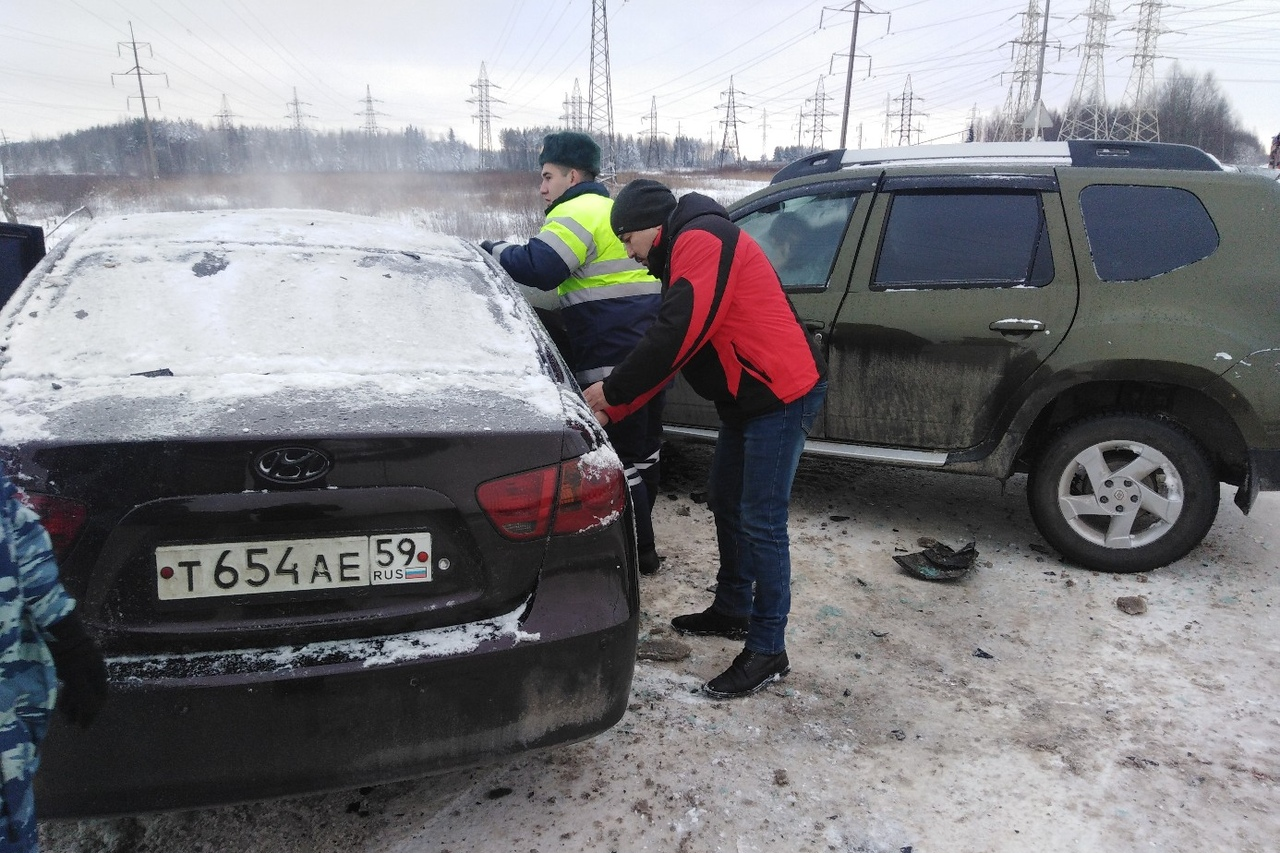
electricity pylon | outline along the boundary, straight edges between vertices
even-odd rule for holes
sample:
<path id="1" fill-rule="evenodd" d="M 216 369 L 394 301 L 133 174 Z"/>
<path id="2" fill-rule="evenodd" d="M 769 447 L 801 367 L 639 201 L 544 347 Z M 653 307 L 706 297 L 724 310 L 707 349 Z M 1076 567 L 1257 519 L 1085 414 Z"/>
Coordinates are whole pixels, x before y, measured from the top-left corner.
<path id="1" fill-rule="evenodd" d="M 922 129 L 913 126 L 916 115 L 925 115 L 914 110 L 914 102 L 921 99 L 914 95 L 910 75 L 908 75 L 905 82 L 902 96 L 895 99 L 900 105 L 897 115 L 899 119 L 898 134 L 898 145 L 912 146 L 912 133 L 919 135 Z"/>
<path id="2" fill-rule="evenodd" d="M 579 80 L 575 77 L 572 95 L 566 95 L 564 103 L 564 113 L 561 118 L 565 125 L 566 130 L 582 132 L 586 129 L 585 108 L 585 100 L 580 92 Z"/>
<path id="3" fill-rule="evenodd" d="M 1087 14 L 1088 24 L 1081 64 L 1059 134 L 1059 139 L 1107 139 L 1110 135 L 1110 124 L 1107 117 L 1103 67 L 1103 54 L 1106 47 L 1107 25 L 1114 18 L 1110 13 L 1110 0 L 1091 0 Z"/>
<path id="4" fill-rule="evenodd" d="M 298 97 L 297 89 L 293 86 L 293 99 L 285 104 L 289 108 L 289 112 L 286 117 L 289 118 L 291 125 L 290 129 L 296 135 L 300 137 L 306 130 L 306 126 L 305 119 L 311 118 L 315 118 L 315 116 L 302 112 L 302 107 L 309 105 L 307 102 L 301 102 Z"/>
<path id="5" fill-rule="evenodd" d="M 364 132 L 367 137 L 374 137 L 378 135 L 379 131 L 377 120 L 377 115 L 385 115 L 385 113 L 378 112 L 374 107 L 374 103 L 381 103 L 380 99 L 372 99 L 370 86 L 366 84 L 366 95 L 363 101 L 364 105 L 364 110 L 356 114 L 364 117 Z"/>
<path id="6" fill-rule="evenodd" d="M 595 134 L 598 140 L 603 136 L 601 171 L 599 178 L 609 184 L 616 184 L 616 156 L 610 74 L 606 4 L 605 0 L 593 0 L 589 87 L 588 132 Z"/>
<path id="7" fill-rule="evenodd" d="M 1133 56 L 1133 69 L 1127 85 L 1121 108 L 1112 129 L 1112 138 L 1136 141 L 1159 141 L 1158 121 L 1153 102 L 1155 94 L 1154 62 L 1157 57 L 1156 42 L 1163 31 L 1160 27 L 1160 13 L 1165 4 L 1160 0 L 1141 0 L 1139 7 L 1139 21 L 1136 29 L 1137 39 Z"/>
<path id="8" fill-rule="evenodd" d="M 656 96 L 652 96 L 651 101 L 651 108 L 647 116 L 642 116 L 642 122 L 648 122 L 648 129 L 645 133 L 647 144 L 645 160 L 646 168 L 652 168 L 654 157 L 657 152 L 657 143 L 659 135 L 667 135 L 657 130 L 657 117 Z"/>
<path id="9" fill-rule="evenodd" d="M 221 109 L 215 116 L 218 123 L 218 130 L 223 133 L 231 133 L 234 129 L 233 119 L 237 117 L 232 113 L 227 95 L 224 93 L 221 98 Z"/>
<path id="10" fill-rule="evenodd" d="M 471 117 L 479 123 L 479 165 L 481 169 L 488 168 L 492 161 L 492 145 L 491 122 L 494 117 L 501 117 L 492 115 L 492 104 L 502 102 L 492 97 L 491 89 L 498 87 L 491 83 L 488 77 L 485 63 L 482 62 L 478 79 L 470 86 L 476 93 L 474 97 L 467 99 L 467 103 L 476 103 L 477 113 Z"/>
<path id="11" fill-rule="evenodd" d="M 871 14 L 886 14 L 873 9 L 861 0 L 855 0 L 840 8 L 824 7 L 819 27 L 821 30 L 826 11 L 839 12 L 853 12 L 851 39 L 846 70 L 845 92 L 839 143 L 841 149 L 846 147 L 853 78 L 853 68 L 856 56 L 857 40 L 860 17 L 862 13 Z"/>
<path id="12" fill-rule="evenodd" d="M 998 122 L 995 135 L 997 141 L 1019 141 L 1026 138 L 1023 123 L 1031 108 L 1039 106 L 1032 103 L 1039 53 L 1042 40 L 1041 14 L 1039 0 L 1029 0 L 1028 8 L 1024 15 L 1022 35 L 1012 43 L 1014 47 L 1014 68 L 1006 101 Z"/>
<path id="13" fill-rule="evenodd" d="M 823 79 L 820 75 L 814 97 L 810 99 L 806 99 L 806 103 L 813 103 L 813 110 L 809 114 L 812 119 L 811 130 L 811 149 L 815 151 L 825 150 L 825 134 L 826 130 L 825 119 L 835 115 L 827 110 L 827 96 L 825 92 Z"/>
<path id="14" fill-rule="evenodd" d="M 118 42 L 118 55 L 125 46 L 130 47 L 135 65 L 129 71 L 111 74 L 112 86 L 116 76 L 135 76 L 137 80 L 139 91 L 138 97 L 142 106 L 149 164 L 152 180 L 158 179 L 158 169 L 154 147 L 152 127 L 147 106 L 148 97 L 145 93 L 143 82 L 143 76 L 164 76 L 168 86 L 167 74 L 163 74 L 144 70 L 140 65 L 138 54 L 138 47 L 144 47 L 151 54 L 150 43 L 139 44 L 136 40 L 130 21 L 130 42 Z M 134 96 L 129 96 L 127 100 L 131 101 Z M 159 108 L 159 101 L 157 97 L 157 106 Z"/>
<path id="15" fill-rule="evenodd" d="M 725 110 L 725 118 L 723 124 L 724 131 L 719 154 L 719 165 L 724 166 L 726 160 L 732 158 L 733 163 L 739 162 L 741 158 L 738 130 L 739 120 L 736 113 L 737 109 L 736 97 L 738 93 L 734 86 L 732 75 L 729 89 L 721 94 L 727 97 L 727 101 L 716 108 Z"/>

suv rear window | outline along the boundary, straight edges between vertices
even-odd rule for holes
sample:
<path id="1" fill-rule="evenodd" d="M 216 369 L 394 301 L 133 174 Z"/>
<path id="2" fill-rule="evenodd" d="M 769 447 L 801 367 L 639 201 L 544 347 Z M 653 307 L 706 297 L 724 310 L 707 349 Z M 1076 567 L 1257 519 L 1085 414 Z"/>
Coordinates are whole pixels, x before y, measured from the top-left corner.
<path id="1" fill-rule="evenodd" d="M 1219 238 L 1215 225 L 1199 199 L 1187 190 L 1171 187 L 1115 185 L 1090 185 L 1080 192 L 1080 202 L 1096 275 L 1102 281 L 1127 281 L 1149 279 L 1206 258 L 1218 248 Z"/>
<path id="2" fill-rule="evenodd" d="M 1052 258 L 1039 194 L 1035 192 L 964 191 L 897 192 L 893 198 L 883 236 L 873 286 L 877 289 L 1003 286 L 1040 286 L 1053 278 Z"/>

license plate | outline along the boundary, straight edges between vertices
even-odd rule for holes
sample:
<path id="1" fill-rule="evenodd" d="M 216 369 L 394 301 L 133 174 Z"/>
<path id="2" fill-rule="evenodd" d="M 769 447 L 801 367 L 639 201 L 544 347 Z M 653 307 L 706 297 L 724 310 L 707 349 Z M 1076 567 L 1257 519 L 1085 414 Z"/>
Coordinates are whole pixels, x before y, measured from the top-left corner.
<path id="1" fill-rule="evenodd" d="M 160 600 L 196 599 L 223 596 L 330 590 L 376 585 L 432 582 L 433 570 L 430 532 L 414 532 L 326 538 L 161 546 L 156 548 L 157 589 Z"/>

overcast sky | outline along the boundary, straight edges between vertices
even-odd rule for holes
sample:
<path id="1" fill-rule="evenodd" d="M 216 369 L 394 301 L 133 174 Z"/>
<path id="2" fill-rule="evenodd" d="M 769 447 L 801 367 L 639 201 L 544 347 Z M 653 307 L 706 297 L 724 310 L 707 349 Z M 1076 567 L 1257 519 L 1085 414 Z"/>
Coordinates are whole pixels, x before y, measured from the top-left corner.
<path id="1" fill-rule="evenodd" d="M 296 109 L 311 130 L 363 129 L 369 108 L 379 129 L 414 127 L 479 142 L 476 97 L 482 64 L 491 84 L 493 142 L 503 127 L 560 125 L 576 82 L 584 99 L 590 96 L 592 0 L 365 0 L 0 0 L 0 134 L 12 143 L 142 116 L 135 68 L 140 68 L 152 117 L 214 123 L 225 105 L 236 124 L 288 126 Z M 780 144 L 811 143 L 820 87 L 825 98 L 824 147 L 838 147 L 852 25 L 852 3 L 785 0 L 607 0 L 607 21 L 614 124 L 618 133 L 645 134 L 656 106 L 656 131 L 725 141 L 731 90 L 740 152 L 752 159 Z M 847 142 L 849 148 L 899 144 L 905 111 L 913 142 L 958 142 L 970 115 L 999 111 L 1009 97 L 1028 0 L 886 0 L 861 6 Z M 1163 80 L 1176 60 L 1185 72 L 1212 72 L 1246 128 L 1265 141 L 1280 131 L 1280 0 L 1180 0 L 1161 9 L 1155 76 Z M 1051 0 L 1043 100 L 1050 109 L 1065 108 L 1080 70 L 1090 0 Z M 1107 101 L 1123 99 L 1133 71 L 1139 1 L 1112 0 L 1103 63 Z M 140 50 L 134 62 L 129 25 Z"/>

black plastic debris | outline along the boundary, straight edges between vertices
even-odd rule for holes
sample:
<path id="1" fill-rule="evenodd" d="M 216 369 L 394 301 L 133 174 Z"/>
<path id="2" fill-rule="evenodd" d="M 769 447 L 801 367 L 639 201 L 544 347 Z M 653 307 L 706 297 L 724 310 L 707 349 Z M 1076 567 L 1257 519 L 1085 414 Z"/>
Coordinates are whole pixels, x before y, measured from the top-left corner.
<path id="1" fill-rule="evenodd" d="M 970 542 L 957 551 L 944 544 L 939 543 L 928 547 L 922 551 L 903 555 L 893 555 L 893 559 L 911 575 L 926 580 L 953 580 L 962 577 L 969 572 L 976 560 L 978 554 L 974 542 Z"/>

